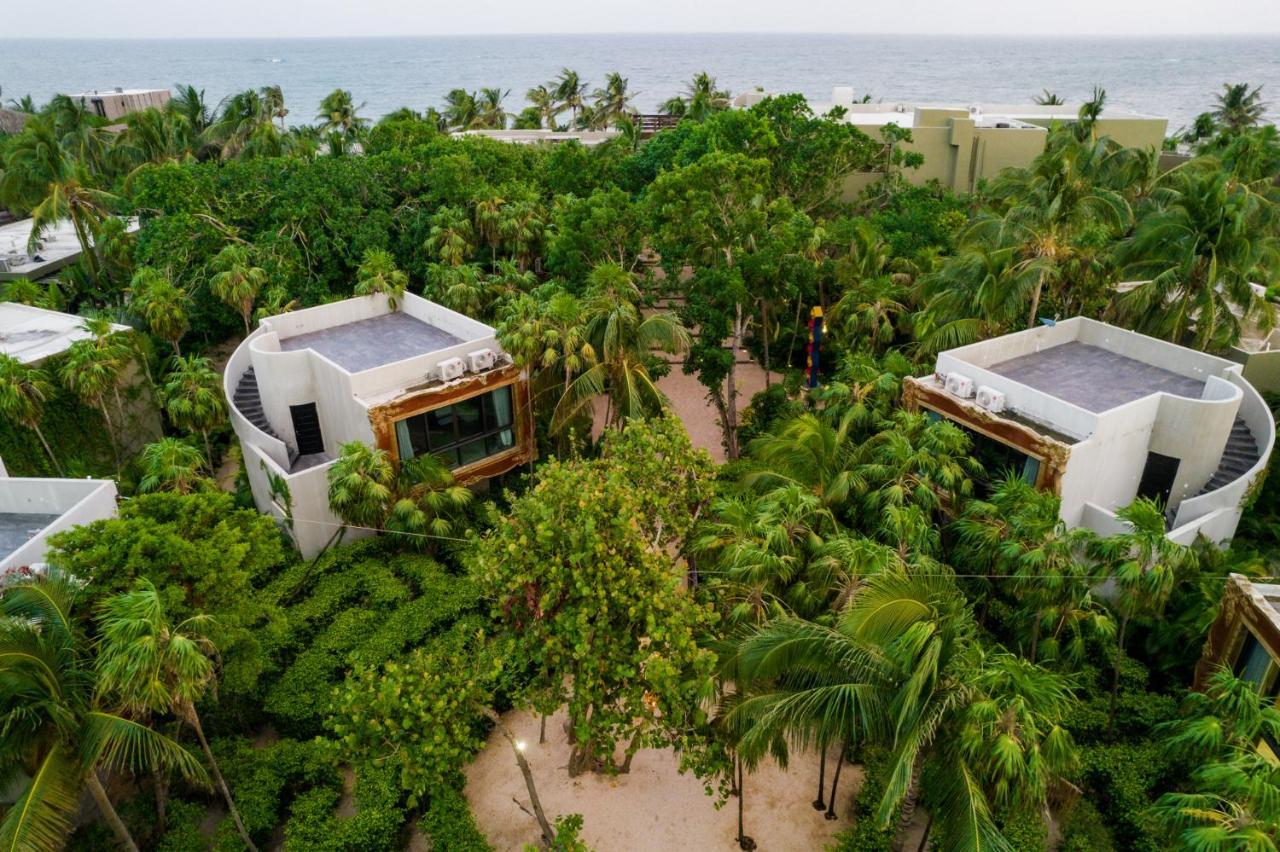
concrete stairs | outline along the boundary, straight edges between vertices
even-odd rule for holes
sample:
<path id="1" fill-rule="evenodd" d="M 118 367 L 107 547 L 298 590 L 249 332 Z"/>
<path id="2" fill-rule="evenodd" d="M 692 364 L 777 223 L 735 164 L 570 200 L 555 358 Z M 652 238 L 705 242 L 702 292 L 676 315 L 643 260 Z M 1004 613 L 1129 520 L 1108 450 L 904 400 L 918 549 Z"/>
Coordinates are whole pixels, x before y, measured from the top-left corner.
<path id="1" fill-rule="evenodd" d="M 241 376 L 233 396 L 233 403 L 243 416 L 264 433 L 285 443 L 290 469 L 294 465 L 299 455 L 297 451 L 281 438 L 272 428 L 266 417 L 260 396 L 255 370 L 251 367 Z"/>
<path id="2" fill-rule="evenodd" d="M 1241 418 L 1237 417 L 1233 425 L 1231 433 L 1217 469 L 1209 481 L 1196 496 L 1217 490 L 1237 479 L 1251 468 L 1259 460 L 1260 455 L 1256 440 L 1246 424 Z"/>

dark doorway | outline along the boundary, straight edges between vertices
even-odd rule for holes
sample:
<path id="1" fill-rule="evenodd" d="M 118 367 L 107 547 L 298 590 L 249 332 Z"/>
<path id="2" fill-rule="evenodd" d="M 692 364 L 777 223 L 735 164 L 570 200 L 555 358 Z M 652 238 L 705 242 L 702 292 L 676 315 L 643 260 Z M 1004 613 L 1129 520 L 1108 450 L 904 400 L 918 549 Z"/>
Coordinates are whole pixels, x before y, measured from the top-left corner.
<path id="1" fill-rule="evenodd" d="M 324 453 L 324 444 L 316 406 L 313 402 L 289 407 L 297 445 L 297 451 L 299 456 Z"/>
<path id="2" fill-rule="evenodd" d="M 1180 459 L 1149 451 L 1136 496 L 1157 500 L 1163 508 L 1167 506 L 1180 462 Z"/>

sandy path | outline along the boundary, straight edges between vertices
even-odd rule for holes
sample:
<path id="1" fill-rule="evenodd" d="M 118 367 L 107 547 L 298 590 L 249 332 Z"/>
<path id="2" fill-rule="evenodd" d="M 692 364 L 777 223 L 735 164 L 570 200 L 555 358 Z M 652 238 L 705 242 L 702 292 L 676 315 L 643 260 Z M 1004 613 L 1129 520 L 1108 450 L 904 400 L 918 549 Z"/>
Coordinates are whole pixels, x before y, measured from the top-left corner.
<path id="1" fill-rule="evenodd" d="M 718 811 L 696 777 L 678 774 L 676 756 L 670 751 L 643 750 L 635 756 L 630 774 L 612 777 L 589 775 L 570 780 L 566 768 L 569 752 L 561 713 L 547 721 L 548 743 L 538 745 L 538 717 L 525 713 L 508 713 L 505 719 L 517 737 L 524 740 L 539 796 L 550 820 L 561 814 L 580 813 L 584 818 L 583 840 L 599 852 L 641 852 L 675 850 L 736 851 L 736 799 L 731 799 Z M 847 818 L 829 822 L 811 805 L 816 789 L 818 757 L 812 753 L 793 755 L 788 772 L 769 761 L 746 779 L 745 825 L 761 852 L 821 851 L 837 831 L 850 826 Z M 466 794 L 481 829 L 498 851 L 517 850 L 539 839 L 538 826 L 530 812 L 527 792 L 509 746 L 495 730 L 485 748 L 466 769 Z M 839 799 L 845 814 L 861 779 L 858 766 L 844 766 Z"/>

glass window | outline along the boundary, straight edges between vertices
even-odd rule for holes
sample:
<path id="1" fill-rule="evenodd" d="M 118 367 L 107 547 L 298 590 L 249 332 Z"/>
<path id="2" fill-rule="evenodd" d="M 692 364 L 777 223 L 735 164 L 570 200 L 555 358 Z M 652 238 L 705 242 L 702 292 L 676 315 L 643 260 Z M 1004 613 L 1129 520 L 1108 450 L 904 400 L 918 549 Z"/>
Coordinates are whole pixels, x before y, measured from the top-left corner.
<path id="1" fill-rule="evenodd" d="M 1261 691 L 1271 663 L 1270 655 L 1262 644 L 1253 634 L 1249 632 L 1237 658 L 1234 669 L 1235 673 L 1240 679 L 1253 682 Z"/>
<path id="2" fill-rule="evenodd" d="M 402 461 L 427 452 L 437 455 L 450 469 L 465 466 L 515 447 L 513 400 L 511 386 L 505 387 L 397 421 L 395 425 L 398 450 Z"/>

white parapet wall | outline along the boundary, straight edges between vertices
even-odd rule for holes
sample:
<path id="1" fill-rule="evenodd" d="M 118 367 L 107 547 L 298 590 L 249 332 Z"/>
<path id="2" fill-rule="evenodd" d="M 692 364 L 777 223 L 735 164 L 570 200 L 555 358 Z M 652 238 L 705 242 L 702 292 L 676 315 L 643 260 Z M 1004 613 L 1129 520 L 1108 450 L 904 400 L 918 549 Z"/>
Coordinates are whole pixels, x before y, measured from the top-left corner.
<path id="1" fill-rule="evenodd" d="M 22 545 L 8 554 L 0 553 L 0 571 L 41 564 L 45 561 L 48 538 L 59 532 L 116 515 L 116 488 L 111 480 L 84 480 L 49 478 L 14 478 L 0 476 L 0 513 L 29 514 L 38 517 L 57 515 L 56 519 L 43 525 Z"/>

